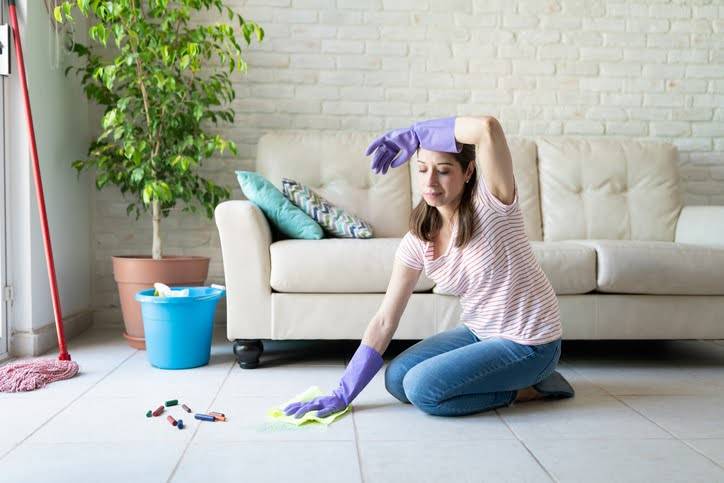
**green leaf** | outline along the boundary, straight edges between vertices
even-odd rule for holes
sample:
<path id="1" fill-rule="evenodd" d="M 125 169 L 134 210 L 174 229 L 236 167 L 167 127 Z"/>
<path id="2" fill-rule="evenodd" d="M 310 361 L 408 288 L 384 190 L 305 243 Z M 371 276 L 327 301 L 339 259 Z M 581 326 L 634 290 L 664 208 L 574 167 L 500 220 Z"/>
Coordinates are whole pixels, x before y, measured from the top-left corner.
<path id="1" fill-rule="evenodd" d="M 116 109 L 110 109 L 104 116 L 102 122 L 102 126 L 104 129 L 108 129 L 114 126 L 115 126 L 116 122 L 117 113 Z"/>
<path id="2" fill-rule="evenodd" d="M 63 23 L 62 13 L 61 12 L 61 6 L 56 6 L 54 9 L 54 17 L 57 22 L 62 23 Z"/>
<path id="3" fill-rule="evenodd" d="M 144 176 L 144 169 L 139 167 L 132 170 L 131 175 L 131 182 L 135 183 L 139 183 L 143 180 Z"/>
<path id="4" fill-rule="evenodd" d="M 73 20 L 71 13 L 72 6 L 69 2 L 65 2 L 63 5 L 63 8 L 66 18 L 68 18 L 71 20 Z"/>
<path id="5" fill-rule="evenodd" d="M 143 201 L 145 205 L 149 205 L 151 201 L 151 199 L 153 192 L 153 187 L 151 183 L 147 183 L 144 188 L 143 191 Z"/>

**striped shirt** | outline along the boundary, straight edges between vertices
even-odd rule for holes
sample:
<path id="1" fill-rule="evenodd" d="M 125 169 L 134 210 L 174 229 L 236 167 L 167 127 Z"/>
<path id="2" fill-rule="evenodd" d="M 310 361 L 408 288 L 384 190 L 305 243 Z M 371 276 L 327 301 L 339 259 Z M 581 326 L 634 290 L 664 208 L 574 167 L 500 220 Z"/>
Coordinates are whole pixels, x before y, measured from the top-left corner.
<path id="1" fill-rule="evenodd" d="M 408 267 L 425 271 L 426 276 L 435 282 L 438 291 L 458 296 L 462 309 L 461 319 L 479 339 L 501 337 L 526 345 L 539 345 L 561 338 L 562 332 L 558 302 L 553 288 L 534 255 L 525 230 L 523 216 L 519 206 L 517 181 L 513 203 L 506 205 L 489 192 L 483 178 L 479 174 L 477 191 L 473 199 L 475 226 L 473 236 L 464 248 L 454 246 L 458 223 L 452 227 L 452 235 L 446 253 L 433 260 L 433 243 L 421 240 L 408 231 L 398 247 L 395 257 Z"/>

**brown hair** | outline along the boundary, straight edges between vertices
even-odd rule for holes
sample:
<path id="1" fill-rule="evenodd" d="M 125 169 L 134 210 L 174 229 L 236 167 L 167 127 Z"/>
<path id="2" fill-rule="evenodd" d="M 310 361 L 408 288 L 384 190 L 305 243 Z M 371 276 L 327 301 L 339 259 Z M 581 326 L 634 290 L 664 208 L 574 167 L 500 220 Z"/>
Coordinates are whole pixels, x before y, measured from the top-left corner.
<path id="1" fill-rule="evenodd" d="M 427 204 L 423 198 L 413 210 L 410 217 L 409 230 L 419 239 L 431 242 L 442 227 L 443 223 L 442 217 L 436 208 Z M 468 183 L 464 184 L 464 188 L 458 209 L 459 217 L 457 236 L 454 244 L 459 247 L 465 246 L 472 237 L 475 228 L 474 223 L 475 219 L 472 198 L 475 192 L 477 184 L 477 169 L 474 169 Z M 470 162 L 475 162 L 475 144 L 463 144 L 461 153 L 451 153 L 465 174 Z"/>

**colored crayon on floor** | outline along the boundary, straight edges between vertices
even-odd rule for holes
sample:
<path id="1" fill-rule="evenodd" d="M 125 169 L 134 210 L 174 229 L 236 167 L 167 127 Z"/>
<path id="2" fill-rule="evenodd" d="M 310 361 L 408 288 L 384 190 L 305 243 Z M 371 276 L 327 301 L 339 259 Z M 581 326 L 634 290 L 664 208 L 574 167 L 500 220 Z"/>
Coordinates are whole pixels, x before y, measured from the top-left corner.
<path id="1" fill-rule="evenodd" d="M 178 400 L 174 399 L 175 400 L 170 400 L 165 402 L 165 406 L 168 407 L 174 406 L 178 404 Z"/>
<path id="2" fill-rule="evenodd" d="M 152 410 L 148 410 L 146 414 L 146 417 L 152 417 Z"/>
<path id="3" fill-rule="evenodd" d="M 194 417 L 199 420 L 208 421 L 215 421 L 215 420 L 214 416 L 211 416 L 206 414 L 197 413 Z"/>
<path id="4" fill-rule="evenodd" d="M 157 409 L 152 412 L 152 415 L 155 417 L 161 415 L 164 411 L 164 406 L 159 406 Z"/>
<path id="5" fill-rule="evenodd" d="M 180 430 L 184 428 L 184 425 L 183 420 L 178 420 L 177 424 L 177 428 Z"/>
<path id="6" fill-rule="evenodd" d="M 172 426 L 176 426 L 177 425 L 177 421 L 170 415 L 169 416 L 168 414 L 167 419 Z"/>
<path id="7" fill-rule="evenodd" d="M 191 413 L 192 412 L 190 408 L 187 405 L 183 404 L 181 405 L 184 410 L 188 413 Z"/>

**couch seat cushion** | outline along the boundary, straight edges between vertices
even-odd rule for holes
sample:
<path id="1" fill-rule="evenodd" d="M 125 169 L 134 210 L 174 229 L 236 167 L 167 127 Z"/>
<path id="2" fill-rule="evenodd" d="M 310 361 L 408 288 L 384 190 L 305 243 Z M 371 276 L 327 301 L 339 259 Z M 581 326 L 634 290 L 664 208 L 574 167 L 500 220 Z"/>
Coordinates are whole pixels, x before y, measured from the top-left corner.
<path id="1" fill-rule="evenodd" d="M 306 240 L 294 239 L 278 241 L 270 245 L 271 263 L 271 287 L 278 292 L 319 293 L 385 293 L 391 276 L 395 252 L 402 238 L 342 239 L 330 238 L 318 240 Z M 435 285 L 422 273 L 414 291 L 428 291 Z"/>
<path id="2" fill-rule="evenodd" d="M 601 292 L 638 294 L 701 295 L 724 295 L 724 248 L 660 241 L 612 240 L 576 240 L 571 242 L 591 247 L 596 250 L 598 267 L 597 280 L 597 290 Z"/>

